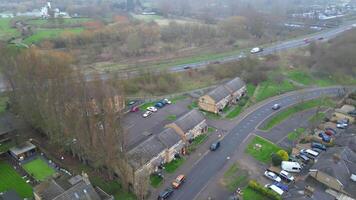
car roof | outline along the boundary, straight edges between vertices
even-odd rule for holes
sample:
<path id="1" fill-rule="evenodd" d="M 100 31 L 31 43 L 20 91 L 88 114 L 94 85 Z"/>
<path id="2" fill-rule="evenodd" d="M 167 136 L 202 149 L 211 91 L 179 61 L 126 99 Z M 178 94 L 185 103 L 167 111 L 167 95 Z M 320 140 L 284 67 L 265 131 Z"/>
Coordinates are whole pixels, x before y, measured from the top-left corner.
<path id="1" fill-rule="evenodd" d="M 179 176 L 178 174 L 177 179 L 182 179 L 186 176 L 182 174 L 180 175 Z"/>

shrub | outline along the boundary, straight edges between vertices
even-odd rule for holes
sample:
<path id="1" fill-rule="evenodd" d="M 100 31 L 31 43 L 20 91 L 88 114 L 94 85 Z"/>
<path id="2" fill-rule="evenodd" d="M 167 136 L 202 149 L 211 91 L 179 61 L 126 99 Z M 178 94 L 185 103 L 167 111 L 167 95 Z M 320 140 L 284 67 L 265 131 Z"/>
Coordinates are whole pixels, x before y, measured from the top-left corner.
<path id="1" fill-rule="evenodd" d="M 248 187 L 249 187 L 257 192 L 258 192 L 271 199 L 278 200 L 282 200 L 281 196 L 280 196 L 276 193 L 268 189 L 261 185 L 256 181 L 255 180 L 251 180 L 248 185 Z"/>
<path id="2" fill-rule="evenodd" d="M 280 157 L 283 161 L 288 161 L 289 157 L 288 152 L 284 150 L 279 150 L 277 153 L 278 157 L 279 155 Z"/>
<path id="3" fill-rule="evenodd" d="M 274 166 L 278 166 L 282 164 L 280 163 L 284 160 L 277 154 L 272 154 L 272 163 Z"/>

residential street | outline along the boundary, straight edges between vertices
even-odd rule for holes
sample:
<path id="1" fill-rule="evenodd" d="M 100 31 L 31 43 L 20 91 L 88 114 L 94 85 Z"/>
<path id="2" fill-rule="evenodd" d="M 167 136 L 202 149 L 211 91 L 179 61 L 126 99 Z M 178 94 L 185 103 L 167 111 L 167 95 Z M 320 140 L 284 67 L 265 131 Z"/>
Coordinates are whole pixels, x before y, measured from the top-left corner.
<path id="1" fill-rule="evenodd" d="M 333 88 L 318 88 L 292 92 L 266 100 L 253 107 L 248 109 L 235 121 L 236 125 L 230 132 L 225 135 L 221 142 L 221 148 L 215 152 L 211 152 L 207 150 L 200 155 L 206 155 L 200 158 L 195 162 L 190 171 L 186 173 L 187 179 L 186 183 L 182 185 L 180 189 L 175 191 L 171 198 L 172 199 L 177 199 L 181 200 L 190 199 L 197 199 L 198 196 L 204 189 L 212 178 L 224 168 L 230 157 L 234 156 L 234 152 L 242 145 L 246 144 L 249 135 L 254 133 L 255 128 L 259 126 L 263 121 L 275 112 L 271 108 L 273 104 L 278 103 L 284 108 L 288 107 L 301 101 L 317 98 L 321 96 L 336 96 L 340 94 L 340 88 L 335 87 Z M 152 199 L 156 198 L 156 196 L 152 195 Z"/>

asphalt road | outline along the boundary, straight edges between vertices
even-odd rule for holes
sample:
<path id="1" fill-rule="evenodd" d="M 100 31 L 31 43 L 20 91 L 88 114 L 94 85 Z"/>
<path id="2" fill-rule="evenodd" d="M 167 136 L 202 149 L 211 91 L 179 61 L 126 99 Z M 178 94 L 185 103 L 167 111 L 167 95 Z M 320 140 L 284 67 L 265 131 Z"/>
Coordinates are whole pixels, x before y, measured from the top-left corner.
<path id="1" fill-rule="evenodd" d="M 187 175 L 187 180 L 180 189 L 174 192 L 170 199 L 175 200 L 194 200 L 199 194 L 207 185 L 210 179 L 221 170 L 232 154 L 239 146 L 242 143 L 247 139 L 249 134 L 253 132 L 258 125 L 275 112 L 271 108 L 273 104 L 277 103 L 281 105 L 282 109 L 302 101 L 313 99 L 323 96 L 338 96 L 341 92 L 341 88 L 319 88 L 317 89 L 313 89 L 305 90 L 302 92 L 291 93 L 288 95 L 283 95 L 279 98 L 262 105 L 243 118 L 221 141 L 221 148 L 214 152 L 210 152 L 195 163 L 191 171 Z"/>

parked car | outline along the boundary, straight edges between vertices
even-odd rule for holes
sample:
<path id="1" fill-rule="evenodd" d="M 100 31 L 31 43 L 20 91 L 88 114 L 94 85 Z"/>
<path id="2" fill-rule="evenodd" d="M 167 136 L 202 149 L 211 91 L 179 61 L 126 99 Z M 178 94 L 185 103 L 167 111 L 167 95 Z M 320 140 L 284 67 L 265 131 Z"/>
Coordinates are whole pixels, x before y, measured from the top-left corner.
<path id="1" fill-rule="evenodd" d="M 165 200 L 169 198 L 173 193 L 174 192 L 172 188 L 169 187 L 167 188 L 162 192 L 160 193 L 157 199 L 160 200 Z"/>
<path id="2" fill-rule="evenodd" d="M 258 47 L 254 47 L 256 48 L 251 49 L 250 53 L 253 54 L 255 54 L 263 51 L 263 48 Z"/>
<path id="3" fill-rule="evenodd" d="M 346 129 L 348 125 L 347 124 L 337 123 L 336 127 L 340 129 Z"/>
<path id="4" fill-rule="evenodd" d="M 156 108 L 160 108 L 164 107 L 164 104 L 160 103 L 162 102 L 157 102 L 155 105 Z"/>
<path id="5" fill-rule="evenodd" d="M 300 154 L 302 154 L 308 157 L 308 158 L 315 159 L 319 154 L 319 153 L 310 149 L 302 149 L 301 151 L 300 149 Z"/>
<path id="6" fill-rule="evenodd" d="M 331 137 L 324 133 L 325 132 L 321 132 L 317 135 L 322 139 L 322 141 L 329 143 L 331 141 Z"/>
<path id="7" fill-rule="evenodd" d="M 312 142 L 311 145 L 312 148 L 316 148 L 321 150 L 326 151 L 327 147 L 324 145 L 320 143 L 314 142 Z"/>
<path id="8" fill-rule="evenodd" d="M 151 111 L 146 111 L 142 116 L 145 118 L 149 117 L 152 113 Z"/>
<path id="9" fill-rule="evenodd" d="M 281 179 L 278 175 L 273 172 L 269 171 L 265 171 L 264 175 L 268 178 L 277 182 L 280 182 L 281 180 Z"/>
<path id="10" fill-rule="evenodd" d="M 280 195 L 283 195 L 284 191 L 275 185 L 273 184 L 268 184 L 264 186 L 269 189 L 274 191 L 275 192 Z"/>
<path id="11" fill-rule="evenodd" d="M 347 114 L 351 116 L 356 117 L 356 110 L 352 110 L 354 111 L 349 111 Z"/>
<path id="12" fill-rule="evenodd" d="M 323 37 L 319 37 L 318 40 L 323 40 L 324 38 Z"/>
<path id="13" fill-rule="evenodd" d="M 325 130 L 325 134 L 327 134 L 329 136 L 333 136 L 335 134 L 333 132 L 329 130 Z"/>
<path id="14" fill-rule="evenodd" d="M 325 128 L 326 131 L 332 132 L 333 135 L 336 135 L 337 133 L 337 131 L 335 129 L 331 128 Z"/>
<path id="15" fill-rule="evenodd" d="M 171 101 L 167 99 L 163 99 L 162 102 L 165 102 L 167 104 L 171 104 L 172 102 Z"/>
<path id="16" fill-rule="evenodd" d="M 282 160 L 281 167 L 282 169 L 288 172 L 295 172 L 299 173 L 302 169 L 301 165 L 297 162 L 283 161 Z"/>
<path id="17" fill-rule="evenodd" d="M 157 112 L 157 108 L 152 106 L 148 107 L 147 106 L 147 110 L 153 112 Z"/>
<path id="18" fill-rule="evenodd" d="M 178 176 L 177 177 L 172 183 L 173 188 L 177 189 L 181 186 L 182 182 L 183 184 L 186 178 L 185 175 L 182 174 Z"/>
<path id="19" fill-rule="evenodd" d="M 136 102 L 137 104 L 137 100 L 133 100 L 129 102 L 128 105 L 130 105 L 130 106 L 135 104 Z"/>
<path id="20" fill-rule="evenodd" d="M 213 151 L 217 150 L 220 146 L 220 141 L 219 141 L 212 143 L 210 147 L 210 150 Z"/>
<path id="21" fill-rule="evenodd" d="M 273 185 L 275 185 L 284 191 L 288 191 L 288 185 L 286 185 L 282 183 L 278 182 L 274 182 Z"/>
<path id="22" fill-rule="evenodd" d="M 130 112 L 138 112 L 140 110 L 139 107 L 140 106 L 132 106 L 130 110 Z"/>
<path id="23" fill-rule="evenodd" d="M 319 153 L 320 154 L 323 150 L 317 148 L 313 148 L 310 150 L 312 150 Z"/>
<path id="24" fill-rule="evenodd" d="M 280 104 L 275 104 L 272 106 L 272 110 L 276 110 L 280 109 L 281 105 L 280 107 Z"/>
<path id="25" fill-rule="evenodd" d="M 279 174 L 280 176 L 280 177 L 289 182 L 293 182 L 295 180 L 294 176 L 293 176 L 289 173 L 286 171 L 282 170 L 282 172 L 281 170 Z"/>
<path id="26" fill-rule="evenodd" d="M 299 154 L 298 156 L 297 154 L 297 158 L 301 160 L 303 163 L 307 164 L 310 160 L 307 156 L 303 154 Z"/>

